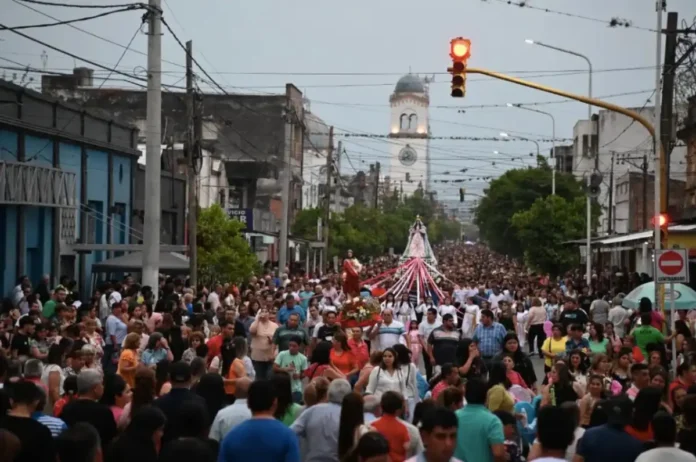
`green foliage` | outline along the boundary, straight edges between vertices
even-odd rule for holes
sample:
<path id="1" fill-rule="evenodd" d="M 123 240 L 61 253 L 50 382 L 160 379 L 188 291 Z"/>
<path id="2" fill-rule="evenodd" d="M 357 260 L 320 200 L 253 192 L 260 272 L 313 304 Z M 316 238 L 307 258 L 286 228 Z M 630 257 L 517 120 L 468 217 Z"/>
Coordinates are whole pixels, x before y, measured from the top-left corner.
<path id="1" fill-rule="evenodd" d="M 199 212 L 197 226 L 198 272 L 199 282 L 210 283 L 218 281 L 241 283 L 257 271 L 259 264 L 256 256 L 252 251 L 242 233 L 243 226 L 240 221 L 229 219 L 222 208 L 216 204 Z"/>
<path id="2" fill-rule="evenodd" d="M 516 213 L 528 210 L 538 199 L 550 196 L 552 172 L 548 165 L 544 162 L 540 162 L 539 166 L 535 168 L 517 169 L 509 170 L 491 182 L 484 198 L 482 198 L 476 210 L 475 224 L 479 227 L 480 236 L 494 251 L 514 257 L 522 257 L 524 247 L 517 234 L 516 230 L 511 224 L 511 219 Z M 571 202 L 578 197 L 584 197 L 583 185 L 571 175 L 557 172 L 556 177 L 556 195 Z"/>
<path id="3" fill-rule="evenodd" d="M 571 268 L 579 263 L 579 253 L 576 246 L 563 245 L 564 242 L 584 238 L 586 227 L 586 197 L 577 197 L 569 201 L 557 195 L 537 199 L 529 209 L 515 213 L 511 219 L 511 229 L 515 234 L 516 238 L 523 243 L 525 263 L 535 270 L 555 276 Z M 595 225 L 599 217 L 599 207 L 594 207 L 593 212 L 593 221 Z"/>
<path id="4" fill-rule="evenodd" d="M 349 208 L 342 214 L 332 214 L 330 221 L 330 256 L 343 256 L 349 248 L 362 258 L 384 255 L 392 247 L 397 254 L 403 252 L 408 240 L 408 230 L 418 214 L 428 228 L 428 236 L 432 245 L 444 240 L 459 239 L 460 223 L 434 218 L 435 206 L 429 198 L 417 193 L 401 202 L 397 195 L 385 198 L 381 210 L 361 205 L 356 205 Z M 292 228 L 292 235 L 316 241 L 316 230 L 317 218 L 324 215 L 321 209 L 307 209 L 298 213 Z"/>

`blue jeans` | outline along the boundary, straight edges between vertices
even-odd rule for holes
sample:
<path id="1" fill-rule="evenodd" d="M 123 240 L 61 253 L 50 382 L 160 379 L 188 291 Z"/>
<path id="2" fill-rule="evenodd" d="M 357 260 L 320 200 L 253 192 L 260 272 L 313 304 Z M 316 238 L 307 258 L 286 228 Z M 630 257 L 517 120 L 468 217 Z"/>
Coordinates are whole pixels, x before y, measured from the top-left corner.
<path id="1" fill-rule="evenodd" d="M 303 393 L 298 391 L 293 391 L 292 394 L 293 402 L 298 404 L 302 404 L 303 400 Z"/>

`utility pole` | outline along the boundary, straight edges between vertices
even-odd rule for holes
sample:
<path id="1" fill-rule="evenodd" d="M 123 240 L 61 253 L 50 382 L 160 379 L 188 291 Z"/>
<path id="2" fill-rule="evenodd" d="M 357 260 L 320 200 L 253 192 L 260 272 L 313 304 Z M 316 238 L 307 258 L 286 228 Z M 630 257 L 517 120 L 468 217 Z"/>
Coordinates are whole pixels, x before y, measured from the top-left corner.
<path id="1" fill-rule="evenodd" d="M 286 105 L 284 117 L 285 122 L 283 162 L 283 167 L 281 171 L 282 199 L 282 207 L 279 237 L 280 242 L 279 249 L 279 263 L 278 268 L 279 274 L 284 273 L 287 263 L 288 249 L 289 221 L 289 216 L 291 197 L 291 190 L 290 185 L 293 173 L 292 170 L 293 129 L 293 107 L 291 106 L 290 91 L 289 86 L 286 86 Z"/>
<path id="2" fill-rule="evenodd" d="M 144 215 L 143 243 L 142 282 L 144 286 L 150 286 L 156 298 L 158 292 L 160 259 L 159 251 L 161 219 L 161 110 L 162 103 L 161 90 L 161 57 L 162 17 L 161 0 L 149 0 L 148 24 L 147 81 L 146 138 L 145 206 Z"/>
<path id="3" fill-rule="evenodd" d="M 643 192 L 642 190 L 643 199 L 642 197 L 643 205 L 642 209 L 643 217 L 643 230 L 648 229 L 648 169 L 648 157 L 646 152 L 643 156 L 642 171 L 642 186 Z"/>
<path id="4" fill-rule="evenodd" d="M 592 199 L 589 194 L 589 191 L 591 183 L 591 175 L 588 174 L 586 181 L 588 191 L 586 201 L 586 267 L 585 269 L 586 273 L 585 277 L 587 286 L 590 287 L 591 283 L 592 257 L 591 234 L 591 211 Z"/>
<path id="5" fill-rule="evenodd" d="M 676 59 L 678 19 L 678 12 L 668 12 L 667 19 L 663 76 L 661 117 L 660 124 L 661 141 L 665 157 L 665 164 L 666 172 L 664 176 L 666 183 L 663 187 L 666 189 L 667 197 L 669 199 L 670 180 L 670 162 L 673 143 L 673 113 L 674 85 L 676 69 L 675 63 Z M 662 211 L 668 211 L 668 204 L 664 204 Z"/>
<path id="6" fill-rule="evenodd" d="M 656 5 L 656 36 L 655 59 L 655 93 L 654 116 L 654 180 L 654 201 L 655 217 L 659 216 L 666 204 L 661 204 L 662 192 L 661 176 L 663 173 L 661 163 L 661 132 L 662 128 L 661 119 L 662 73 L 662 15 L 665 5 L 665 0 L 657 0 Z M 664 311 L 664 286 L 655 283 L 655 292 L 653 300 L 655 300 L 654 309 Z M 660 220 L 654 219 L 654 258 L 657 258 L 658 251 L 662 249 Z"/>
<path id="7" fill-rule="evenodd" d="M 197 286 L 197 197 L 197 185 L 196 170 L 198 159 L 198 143 L 196 138 L 194 129 L 196 117 L 194 116 L 195 98 L 192 50 L 192 40 L 186 43 L 186 83 L 187 95 L 186 99 L 187 113 L 187 125 L 186 146 L 185 151 L 188 163 L 187 179 L 188 187 L 188 233 L 190 284 L 195 291 Z"/>
<path id="8" fill-rule="evenodd" d="M 325 201 L 323 227 L 324 237 L 324 248 L 322 266 L 322 274 L 326 271 L 329 261 L 329 234 L 330 224 L 331 200 L 333 161 L 333 146 L 334 128 L 332 125 L 329 130 L 329 140 L 327 154 L 326 171 Z M 338 148 L 341 153 L 342 144 L 340 141 Z"/>
<path id="9" fill-rule="evenodd" d="M 611 154 L 610 180 L 609 181 L 609 198 L 608 221 L 608 234 L 611 235 L 614 230 L 614 226 L 613 221 L 615 219 L 613 211 L 614 201 L 614 172 L 615 154 L 616 154 L 613 150 Z"/>
<path id="10" fill-rule="evenodd" d="M 376 162 L 375 171 L 375 189 L 374 194 L 375 192 L 374 203 L 374 208 L 377 209 L 379 208 L 379 196 L 380 174 L 381 166 L 380 162 Z"/>

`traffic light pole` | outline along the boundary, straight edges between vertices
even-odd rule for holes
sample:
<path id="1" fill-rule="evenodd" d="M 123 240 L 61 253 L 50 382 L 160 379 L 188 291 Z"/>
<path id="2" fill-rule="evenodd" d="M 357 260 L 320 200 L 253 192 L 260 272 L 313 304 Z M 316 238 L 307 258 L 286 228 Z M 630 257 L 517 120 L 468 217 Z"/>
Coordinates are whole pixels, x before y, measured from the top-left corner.
<path id="1" fill-rule="evenodd" d="M 591 211 L 592 199 L 589 194 L 589 191 L 591 183 L 591 175 L 587 175 L 587 180 L 586 178 L 587 186 L 586 209 L 586 269 L 585 267 L 586 275 L 586 283 L 589 289 L 591 282 L 592 255 L 591 240 Z"/>
<path id="2" fill-rule="evenodd" d="M 639 113 L 623 107 L 597 99 L 568 92 L 541 84 L 528 81 L 485 69 L 465 66 L 463 72 L 467 74 L 479 74 L 549 93 L 622 114 L 637 122 L 645 128 L 653 138 L 658 140 L 656 144 L 656 156 L 659 156 L 659 163 L 656 162 L 655 189 L 655 203 L 656 215 L 667 206 L 667 200 L 665 186 L 668 182 L 664 177 L 667 171 L 665 166 L 666 160 L 664 151 L 658 137 L 656 137 L 656 127 L 648 120 Z M 656 224 L 655 231 L 655 248 L 660 248 L 660 227 Z M 588 236 L 587 254 L 587 261 L 590 261 L 590 243 Z M 586 268 L 588 278 L 590 278 L 590 263 Z M 590 210 L 588 206 L 588 227 L 590 222 Z M 661 22 L 661 11 L 658 11 L 658 21 Z M 656 101 L 656 111 L 659 111 L 659 103 Z M 660 94 L 659 89 L 656 93 L 656 100 Z M 662 38 L 658 38 L 658 51 L 660 43 Z M 658 70 L 658 89 L 659 87 L 659 68 Z M 661 66 L 658 58 L 658 68 Z M 660 26 L 657 31 L 662 31 Z M 659 137 L 659 124 L 657 124 L 658 130 Z"/>

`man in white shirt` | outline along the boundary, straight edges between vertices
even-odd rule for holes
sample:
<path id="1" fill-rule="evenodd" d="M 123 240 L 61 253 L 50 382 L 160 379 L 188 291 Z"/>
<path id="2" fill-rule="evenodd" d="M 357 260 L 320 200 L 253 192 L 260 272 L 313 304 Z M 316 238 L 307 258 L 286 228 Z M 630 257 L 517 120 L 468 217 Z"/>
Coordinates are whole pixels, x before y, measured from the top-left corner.
<path id="1" fill-rule="evenodd" d="M 626 322 L 630 317 L 631 312 L 622 306 L 623 298 L 616 296 L 612 301 L 613 307 L 609 310 L 608 317 L 608 321 L 611 322 L 614 327 L 614 332 L 619 338 L 623 338 L 625 334 Z"/>
<path id="2" fill-rule="evenodd" d="M 497 286 L 492 288 L 492 293 L 489 295 L 488 300 L 491 309 L 495 312 L 497 312 L 499 308 L 499 302 L 508 299 L 504 294 L 500 292 L 500 290 Z"/>
<path id="3" fill-rule="evenodd" d="M 230 430 L 245 421 L 251 419 L 252 415 L 247 405 L 247 396 L 252 380 L 244 376 L 236 381 L 235 395 L 236 399 L 233 404 L 220 410 L 215 417 L 209 432 L 209 438 L 221 442 Z"/>
<path id="4" fill-rule="evenodd" d="M 382 314 L 383 322 L 371 326 L 368 330 L 368 335 L 371 341 L 375 342 L 381 350 L 388 348 L 400 343 L 404 343 L 403 339 L 410 349 L 410 338 L 406 336 L 406 332 L 404 324 L 398 321 L 393 319 L 393 311 L 390 309 L 385 309 Z M 373 343 L 373 351 L 375 347 Z"/>
<path id="5" fill-rule="evenodd" d="M 219 284 L 216 284 L 214 289 L 208 296 L 207 300 L 210 304 L 211 311 L 216 311 L 221 305 L 221 297 L 223 293 L 223 286 Z"/>
<path id="6" fill-rule="evenodd" d="M 636 460 L 636 462 L 696 462 L 696 456 L 679 448 L 675 447 L 677 436 L 676 423 L 673 417 L 664 411 L 660 411 L 653 417 L 652 422 L 653 439 L 657 447 L 642 453 Z"/>
<path id="7" fill-rule="evenodd" d="M 422 348 L 422 352 L 427 379 L 430 380 L 433 374 L 432 365 L 430 362 L 428 351 L 428 339 L 433 330 L 442 325 L 441 319 L 439 318 L 435 308 L 430 308 L 427 312 L 425 317 L 419 325 L 418 332 L 418 337 Z"/>

